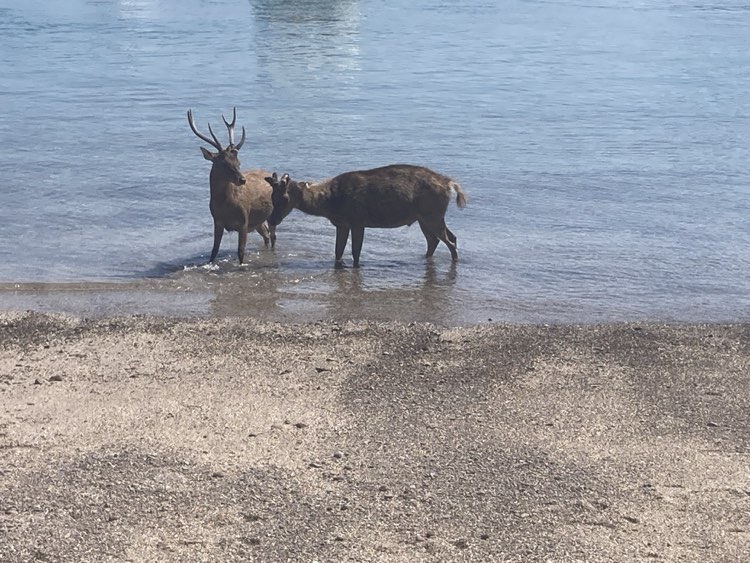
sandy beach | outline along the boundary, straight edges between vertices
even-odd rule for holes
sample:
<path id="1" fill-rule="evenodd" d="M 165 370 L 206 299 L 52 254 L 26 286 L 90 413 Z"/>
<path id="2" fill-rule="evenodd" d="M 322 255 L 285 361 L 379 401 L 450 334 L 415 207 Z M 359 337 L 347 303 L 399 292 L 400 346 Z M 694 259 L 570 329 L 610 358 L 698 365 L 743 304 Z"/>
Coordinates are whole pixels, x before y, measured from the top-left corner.
<path id="1" fill-rule="evenodd" d="M 0 561 L 743 561 L 750 552 L 750 327 L 746 325 L 481 326 L 450 328 L 424 324 L 366 322 L 282 324 L 246 319 L 184 319 L 135 316 L 92 319 L 36 313 L 3 313 L 0 324 Z"/>

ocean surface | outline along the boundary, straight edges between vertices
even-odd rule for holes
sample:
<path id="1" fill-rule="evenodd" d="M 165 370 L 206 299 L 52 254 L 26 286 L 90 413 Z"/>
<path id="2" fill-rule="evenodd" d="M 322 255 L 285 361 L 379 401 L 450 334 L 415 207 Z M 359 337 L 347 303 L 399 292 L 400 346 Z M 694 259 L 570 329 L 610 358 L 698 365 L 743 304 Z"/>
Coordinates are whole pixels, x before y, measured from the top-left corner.
<path id="1" fill-rule="evenodd" d="M 0 309 L 64 310 L 83 314 L 146 313 L 261 316 L 276 319 L 358 318 L 474 322 L 750 321 L 750 3 L 746 1 L 612 0 L 560 1 L 416 0 L 58 0 L 0 1 Z M 460 261 L 454 265 L 444 245 L 428 261 L 419 227 L 366 231 L 361 269 L 333 268 L 334 229 L 326 220 L 294 212 L 279 226 L 276 250 L 265 249 L 259 236 L 250 234 L 245 265 L 236 264 L 236 233 L 225 235 L 218 265 L 206 266 L 213 239 L 208 188 L 209 168 L 184 116 L 191 107 L 201 130 L 210 122 L 222 140 L 226 139 L 220 115 L 230 116 L 234 105 L 248 138 L 240 154 L 243 167 L 288 173 L 299 179 L 322 179 L 345 171 L 401 162 L 425 165 L 460 181 L 470 198 L 466 210 L 451 204 L 445 221 L 458 238 Z"/>

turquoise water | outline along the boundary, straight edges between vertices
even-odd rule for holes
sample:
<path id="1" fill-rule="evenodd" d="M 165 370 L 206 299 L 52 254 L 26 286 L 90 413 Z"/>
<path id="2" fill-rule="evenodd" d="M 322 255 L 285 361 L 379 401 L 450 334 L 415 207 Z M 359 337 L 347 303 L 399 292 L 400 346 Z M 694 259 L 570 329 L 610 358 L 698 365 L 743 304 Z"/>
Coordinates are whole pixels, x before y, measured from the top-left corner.
<path id="1" fill-rule="evenodd" d="M 147 286 L 209 295 L 193 303 L 164 298 L 133 305 L 132 311 L 205 312 L 275 315 L 289 310 L 314 311 L 316 315 L 550 322 L 598 320 L 750 320 L 750 22 L 750 3 L 696 3 L 671 1 L 509 2 L 253 0 L 245 1 L 154 0 L 27 2 L 0 1 L 0 218 L 0 278 L 5 297 L 30 283 L 112 283 L 124 287 Z M 454 269 L 444 246 L 430 263 L 423 258 L 425 243 L 419 228 L 366 231 L 361 270 L 333 270 L 334 228 L 324 220 L 294 212 L 279 228 L 277 250 L 265 251 L 258 236 L 250 235 L 247 266 L 236 266 L 236 234 L 225 236 L 218 268 L 205 268 L 212 242 L 207 164 L 184 116 L 191 107 L 202 130 L 209 120 L 218 129 L 234 105 L 249 135 L 240 155 L 245 168 L 262 167 L 309 180 L 400 161 L 425 165 L 459 180 L 471 198 L 465 210 L 450 206 L 446 221 L 458 237 L 460 261 Z"/>

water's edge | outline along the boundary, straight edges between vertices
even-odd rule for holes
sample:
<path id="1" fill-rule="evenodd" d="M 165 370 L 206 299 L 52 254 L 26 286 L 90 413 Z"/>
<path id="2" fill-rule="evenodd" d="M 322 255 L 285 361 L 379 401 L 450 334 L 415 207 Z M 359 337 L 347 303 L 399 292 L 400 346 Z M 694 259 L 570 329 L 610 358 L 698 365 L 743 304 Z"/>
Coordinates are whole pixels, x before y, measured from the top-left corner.
<path id="1" fill-rule="evenodd" d="M 445 302 L 423 303 L 416 292 L 405 293 L 393 290 L 365 291 L 350 295 L 311 294 L 291 291 L 271 292 L 256 291 L 250 294 L 239 296 L 220 284 L 209 284 L 202 288 L 190 288 L 168 280 L 143 280 L 131 282 L 40 283 L 0 284 L 0 312 L 25 312 L 60 313 L 80 317 L 106 317 L 146 315 L 186 318 L 198 317 L 207 318 L 242 317 L 286 323 L 305 323 L 325 320 L 344 321 L 355 320 L 411 322 L 425 322 L 443 326 L 465 326 L 489 323 L 548 325 L 641 323 L 654 324 L 742 324 L 750 322 L 750 315 L 739 314 L 722 318 L 684 315 L 680 316 L 621 313 L 583 311 L 579 307 L 557 305 L 557 311 L 531 303 L 486 303 L 476 307 L 456 308 Z"/>

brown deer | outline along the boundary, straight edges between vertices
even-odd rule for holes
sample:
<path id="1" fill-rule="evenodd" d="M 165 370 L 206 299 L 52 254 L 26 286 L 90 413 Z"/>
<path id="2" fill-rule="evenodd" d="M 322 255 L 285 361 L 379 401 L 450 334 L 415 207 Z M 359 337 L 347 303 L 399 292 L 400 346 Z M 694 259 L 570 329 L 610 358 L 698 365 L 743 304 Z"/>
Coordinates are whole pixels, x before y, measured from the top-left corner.
<path id="1" fill-rule="evenodd" d="M 215 148 L 219 152 L 215 153 L 201 147 L 204 158 L 212 162 L 210 177 L 210 209 L 214 223 L 214 242 L 209 262 L 214 262 L 225 230 L 238 232 L 238 254 L 239 264 L 243 263 L 248 231 L 253 228 L 261 235 L 266 246 L 274 247 L 276 239 L 275 226 L 270 227 L 266 222 L 272 211 L 272 190 L 264 180 L 268 173 L 262 170 L 252 170 L 241 172 L 238 154 L 245 140 L 246 133 L 243 125 L 242 136 L 238 144 L 234 145 L 234 128 L 236 120 L 236 108 L 234 108 L 232 122 L 228 123 L 222 114 L 222 119 L 228 130 L 229 144 L 224 149 L 209 125 L 211 139 L 197 131 L 191 109 L 187 111 L 188 122 L 195 135 Z"/>
<path id="2" fill-rule="evenodd" d="M 466 204 L 466 196 L 459 184 L 445 176 L 423 167 L 401 164 L 396 164 L 368 170 L 347 172 L 328 180 L 314 183 L 292 181 L 286 173 L 280 178 L 275 174 L 265 179 L 273 188 L 273 211 L 268 220 L 270 225 L 277 226 L 295 207 L 305 213 L 328 218 L 336 228 L 335 260 L 337 265 L 341 265 L 344 251 L 351 231 L 353 266 L 358 268 L 365 227 L 394 228 L 418 222 L 427 242 L 427 258 L 432 256 L 439 242 L 443 241 L 450 251 L 453 261 L 457 260 L 456 237 L 447 227 L 444 220 L 452 190 L 456 192 L 458 207 L 463 208 Z"/>

